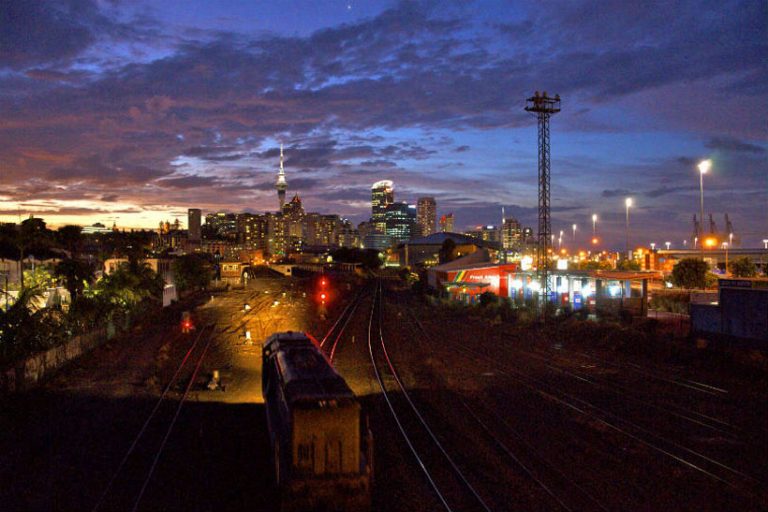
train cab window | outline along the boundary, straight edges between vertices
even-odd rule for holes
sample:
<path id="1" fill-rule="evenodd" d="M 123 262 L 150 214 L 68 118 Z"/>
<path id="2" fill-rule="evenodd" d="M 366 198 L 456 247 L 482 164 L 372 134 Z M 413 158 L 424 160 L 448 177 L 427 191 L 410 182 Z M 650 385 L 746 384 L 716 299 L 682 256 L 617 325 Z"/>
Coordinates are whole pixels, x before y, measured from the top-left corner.
<path id="1" fill-rule="evenodd" d="M 326 473 L 331 474 L 337 474 L 341 473 L 342 467 L 342 444 L 341 440 L 328 440 L 326 443 L 326 448 L 325 453 L 326 457 L 325 466 Z"/>
<path id="2" fill-rule="evenodd" d="M 314 466 L 314 443 L 310 441 L 309 443 L 303 443 L 298 445 L 297 452 L 297 458 L 296 465 L 298 469 L 303 470 L 312 470 Z"/>

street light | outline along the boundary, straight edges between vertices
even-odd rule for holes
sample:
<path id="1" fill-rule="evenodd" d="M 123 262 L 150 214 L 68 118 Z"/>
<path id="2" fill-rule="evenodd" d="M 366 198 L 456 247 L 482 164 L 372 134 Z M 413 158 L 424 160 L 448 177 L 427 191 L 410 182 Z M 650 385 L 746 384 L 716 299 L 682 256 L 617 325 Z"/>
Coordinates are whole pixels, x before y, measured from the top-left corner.
<path id="1" fill-rule="evenodd" d="M 669 251 L 670 250 L 671 242 L 668 241 L 666 242 L 665 243 L 667 251 Z"/>
<path id="2" fill-rule="evenodd" d="M 629 259 L 630 256 L 629 253 L 629 210 L 633 203 L 632 198 L 628 197 L 625 199 L 626 213 L 626 242 L 625 253 Z"/>
<path id="3" fill-rule="evenodd" d="M 592 217 L 593 236 L 594 239 L 596 236 L 596 228 L 597 214 L 594 214 L 593 212 Z"/>
<path id="4" fill-rule="evenodd" d="M 703 181 L 703 175 L 706 174 L 711 167 L 711 160 L 702 160 L 698 165 L 698 169 L 700 174 L 700 222 L 701 230 L 703 233 L 704 217 L 704 204 Z M 704 260 L 704 248 L 702 243 L 701 250 L 701 256 Z"/>
<path id="5" fill-rule="evenodd" d="M 728 242 L 724 242 L 723 241 L 722 246 L 725 250 L 725 270 L 726 276 L 728 273 L 728 250 L 729 244 Z"/>
<path id="6" fill-rule="evenodd" d="M 653 242 L 651 242 L 650 245 L 652 251 L 656 250 L 655 249 L 655 245 L 657 245 Z"/>
<path id="7" fill-rule="evenodd" d="M 574 245 L 575 245 L 576 236 L 576 232 L 577 226 L 578 225 L 574 224 L 572 226 L 573 233 L 573 237 Z"/>

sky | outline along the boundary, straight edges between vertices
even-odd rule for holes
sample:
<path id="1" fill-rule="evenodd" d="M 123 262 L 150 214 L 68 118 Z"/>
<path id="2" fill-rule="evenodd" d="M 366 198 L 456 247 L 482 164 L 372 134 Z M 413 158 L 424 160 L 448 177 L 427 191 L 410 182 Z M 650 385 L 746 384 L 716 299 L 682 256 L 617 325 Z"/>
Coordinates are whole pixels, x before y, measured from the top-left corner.
<path id="1" fill-rule="evenodd" d="M 526 98 L 538 90 L 562 96 L 562 111 L 551 119 L 552 230 L 565 230 L 564 244 L 585 245 L 596 213 L 598 234 L 606 248 L 623 248 L 626 234 L 625 197 L 633 197 L 629 234 L 633 245 L 690 243 L 693 215 L 699 211 L 699 160 L 712 159 L 712 169 L 704 177 L 704 205 L 722 231 L 726 212 L 742 245 L 757 248 L 768 235 L 768 7 L 766 1 L 403 2 L 378 0 L 240 1 L 0 0 L 0 222 L 14 222 L 33 213 L 52 225 L 101 223 L 154 228 L 161 220 L 186 219 L 186 208 L 232 212 L 277 210 L 275 184 L 280 143 L 284 144 L 289 197 L 298 192 L 308 211 L 340 214 L 358 223 L 370 217 L 370 185 L 385 178 L 395 182 L 395 200 L 413 203 L 422 195 L 434 196 L 440 214 L 454 212 L 457 229 L 500 222 L 501 209 L 537 230 L 537 130 L 535 117 L 524 111 Z"/>

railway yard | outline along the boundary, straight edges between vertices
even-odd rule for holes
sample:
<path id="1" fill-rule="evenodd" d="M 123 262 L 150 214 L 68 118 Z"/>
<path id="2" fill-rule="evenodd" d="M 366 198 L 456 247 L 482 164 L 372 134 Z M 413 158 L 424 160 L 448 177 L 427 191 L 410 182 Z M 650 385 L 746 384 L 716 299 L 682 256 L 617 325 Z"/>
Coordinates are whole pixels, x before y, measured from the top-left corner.
<path id="1" fill-rule="evenodd" d="M 754 511 L 768 509 L 768 386 L 764 374 L 740 371 L 702 356 L 653 356 L 600 344 L 567 325 L 536 332 L 426 304 L 393 280 L 337 280 L 327 313 L 318 307 L 313 279 L 256 278 L 245 287 L 200 298 L 192 314 L 196 329 L 184 335 L 176 320 L 139 329 L 84 356 L 40 388 L 2 400 L 0 425 L 0 501 L 3 510 L 279 510 L 261 389 L 261 342 L 273 332 L 292 330 L 310 332 L 361 401 L 374 437 L 373 511 L 639 510 Z"/>

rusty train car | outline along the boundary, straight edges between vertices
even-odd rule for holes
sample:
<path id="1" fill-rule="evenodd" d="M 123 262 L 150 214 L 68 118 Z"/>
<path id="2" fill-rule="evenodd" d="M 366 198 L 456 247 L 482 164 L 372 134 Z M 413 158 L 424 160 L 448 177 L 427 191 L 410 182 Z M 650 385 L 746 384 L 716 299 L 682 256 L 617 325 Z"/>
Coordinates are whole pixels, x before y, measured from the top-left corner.
<path id="1" fill-rule="evenodd" d="M 271 335 L 263 346 L 262 391 L 265 401 L 270 439 L 272 444 L 275 477 L 280 490 L 281 510 L 285 512 L 315 510 L 362 511 L 370 509 L 373 446 L 372 437 L 358 400 L 343 378 L 336 372 L 315 341 L 304 333 L 286 332 Z"/>

